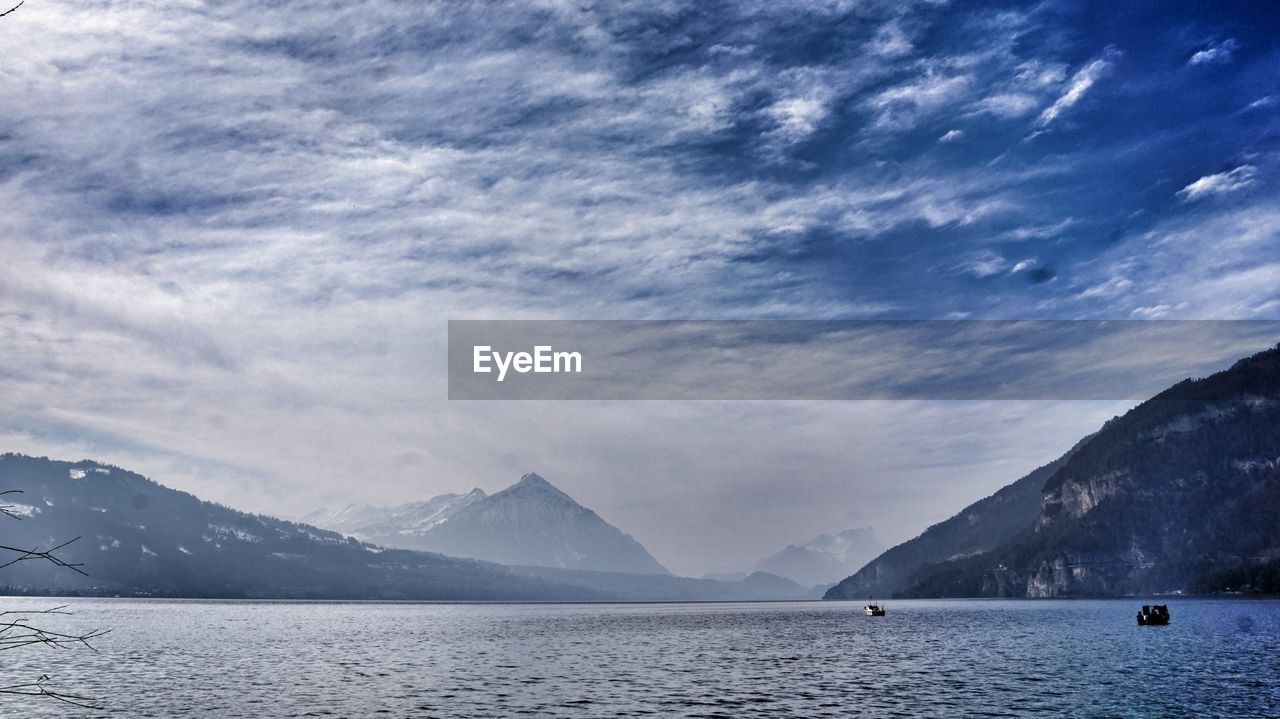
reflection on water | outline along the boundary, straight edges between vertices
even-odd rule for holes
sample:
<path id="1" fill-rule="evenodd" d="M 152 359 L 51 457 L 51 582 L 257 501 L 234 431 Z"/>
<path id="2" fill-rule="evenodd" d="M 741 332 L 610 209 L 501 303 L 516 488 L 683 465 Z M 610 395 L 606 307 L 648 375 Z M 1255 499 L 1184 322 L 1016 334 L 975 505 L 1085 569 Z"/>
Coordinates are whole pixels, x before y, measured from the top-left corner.
<path id="1" fill-rule="evenodd" d="M 263 717 L 721 716 L 726 717 L 805 716 L 1026 716 L 1054 712 L 1075 716 L 1274 716 L 1280 704 L 1277 641 L 1280 637 L 1280 601 L 1186 600 L 1169 602 L 1174 621 L 1167 627 L 1137 627 L 1133 615 L 1141 600 L 1075 601 L 890 601 L 886 618 L 863 617 L 861 603 L 627 605 L 462 605 L 69 600 L 75 616 L 56 619 L 63 627 L 111 626 L 114 632 L 98 641 L 98 652 L 31 649 L 5 653 L 0 679 L 4 684 L 50 672 L 64 689 L 95 695 L 107 711 L 76 711 L 44 701 L 0 699 L 0 716 Z M 3 609 L 47 607 L 50 599 L 0 599 Z"/>

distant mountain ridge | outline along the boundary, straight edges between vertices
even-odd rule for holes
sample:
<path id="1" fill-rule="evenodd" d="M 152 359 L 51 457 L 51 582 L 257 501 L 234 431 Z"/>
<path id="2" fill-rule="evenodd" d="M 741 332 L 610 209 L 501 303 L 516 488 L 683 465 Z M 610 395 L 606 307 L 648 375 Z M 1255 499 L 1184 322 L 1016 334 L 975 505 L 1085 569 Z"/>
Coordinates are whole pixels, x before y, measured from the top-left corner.
<path id="1" fill-rule="evenodd" d="M 465 494 L 443 494 L 424 501 L 389 507 L 352 504 L 341 510 L 334 512 L 319 510 L 303 517 L 302 521 L 365 541 L 386 546 L 396 546 L 398 542 L 386 540 L 403 536 L 413 536 L 425 533 L 451 516 L 457 510 L 487 496 L 482 489 L 476 488 Z"/>
<path id="2" fill-rule="evenodd" d="M 875 537 L 871 528 L 859 528 L 844 531 L 835 535 L 820 535 L 800 545 L 790 545 L 758 563 L 755 570 L 787 578 L 805 586 L 830 585 L 855 572 L 872 559 L 884 551 L 884 547 Z"/>
<path id="3" fill-rule="evenodd" d="M 789 579 L 764 572 L 755 572 L 744 576 L 721 579 L 703 578 L 699 579 L 667 575 L 587 571 L 528 566 L 511 567 L 513 573 L 554 583 L 576 586 L 608 596 L 624 598 L 628 601 L 748 601 L 815 600 L 821 597 L 821 587 L 802 586 Z"/>
<path id="4" fill-rule="evenodd" d="M 536 473 L 527 473 L 511 486 L 488 497 L 478 488 L 464 495 L 446 494 L 422 502 L 386 508 L 352 507 L 337 513 L 307 515 L 319 526 L 383 546 L 428 551 L 507 564 L 643 574 L 670 574 L 640 543 L 598 516 Z"/>
<path id="5" fill-rule="evenodd" d="M 42 562 L 26 561 L 6 568 L 0 575 L 0 585 L 11 591 L 186 597 L 326 599 L 499 600 L 603 599 L 608 596 L 588 589 L 517 575 L 496 564 L 419 552 L 388 550 L 307 525 L 241 512 L 166 487 L 124 469 L 87 460 L 70 462 L 12 454 L 0 455 L 0 487 L 22 491 L 0 500 L 23 519 L 0 518 L 0 535 L 9 546 L 48 548 L 79 536 L 78 540 L 59 552 L 66 561 L 82 563 L 88 577 Z"/>
<path id="6" fill-rule="evenodd" d="M 388 549 L 312 526 L 238 511 L 166 487 L 128 470 L 88 460 L 72 462 L 14 454 L 0 455 L 0 488 L 23 491 L 0 499 L 0 504 L 22 519 L 0 516 L 0 542 L 15 547 L 47 548 L 76 537 L 81 538 L 58 553 L 65 561 L 82 563 L 87 576 L 42 562 L 21 562 L 0 571 L 0 593 L 278 599 L 359 599 L 473 601 L 706 601 L 815 598 L 811 590 L 779 577 L 758 572 L 739 581 L 700 580 L 661 574 L 641 574 L 524 566 L 516 567 L 419 551 Z M 555 495 L 535 480 L 524 484 L 524 491 Z"/>
<path id="7" fill-rule="evenodd" d="M 1189 590 L 1210 592 L 1218 582 L 1262 581 L 1280 560 L 1280 354 L 1279 346 L 1239 361 L 1229 369 L 1203 379 L 1183 381 L 1107 423 L 1045 481 L 1035 522 L 986 553 L 928 565 L 912 576 L 900 593 L 905 596 L 1100 596 Z"/>

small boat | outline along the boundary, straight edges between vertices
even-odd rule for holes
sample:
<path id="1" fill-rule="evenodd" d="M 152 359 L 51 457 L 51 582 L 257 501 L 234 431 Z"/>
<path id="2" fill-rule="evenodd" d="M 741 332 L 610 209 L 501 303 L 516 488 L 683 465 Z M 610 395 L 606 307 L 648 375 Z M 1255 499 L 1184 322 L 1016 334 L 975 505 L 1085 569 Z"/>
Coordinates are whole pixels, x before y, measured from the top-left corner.
<path id="1" fill-rule="evenodd" d="M 886 611 L 883 606 L 873 603 L 868 603 L 864 608 L 864 614 L 867 616 L 885 616 Z"/>
<path id="2" fill-rule="evenodd" d="M 1167 605 L 1143 605 L 1141 609 L 1136 616 L 1138 625 L 1143 626 L 1166 625 L 1170 622 L 1170 616 Z"/>

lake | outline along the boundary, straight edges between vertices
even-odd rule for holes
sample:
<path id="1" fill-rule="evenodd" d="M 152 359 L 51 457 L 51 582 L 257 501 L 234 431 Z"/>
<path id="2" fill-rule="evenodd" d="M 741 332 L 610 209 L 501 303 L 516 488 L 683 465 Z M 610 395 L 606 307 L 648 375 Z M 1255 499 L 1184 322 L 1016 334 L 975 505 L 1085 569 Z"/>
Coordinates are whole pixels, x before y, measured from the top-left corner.
<path id="1" fill-rule="evenodd" d="M 886 618 L 863 617 L 860 603 L 620 604 L 409 604 L 0 598 L 0 609 L 36 609 L 67 603 L 74 616 L 51 618 L 58 628 L 110 627 L 112 632 L 97 641 L 97 651 L 32 647 L 3 653 L 0 680 L 6 684 L 48 673 L 61 689 L 92 695 L 104 710 L 81 710 L 43 700 L 0 698 L 0 716 L 229 717 L 609 717 L 1022 716 L 1274 716 L 1280 709 L 1280 602 L 1267 600 L 1167 599 L 1174 619 L 1168 627 L 1136 627 L 1134 613 L 1143 600 L 1012 600 L 890 601 Z"/>

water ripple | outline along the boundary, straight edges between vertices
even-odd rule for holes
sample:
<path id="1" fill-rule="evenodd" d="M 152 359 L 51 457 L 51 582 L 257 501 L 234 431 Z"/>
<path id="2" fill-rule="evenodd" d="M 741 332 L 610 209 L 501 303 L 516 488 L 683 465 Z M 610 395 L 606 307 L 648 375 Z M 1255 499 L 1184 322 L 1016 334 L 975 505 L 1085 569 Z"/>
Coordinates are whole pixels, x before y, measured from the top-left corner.
<path id="1" fill-rule="evenodd" d="M 951 717 L 958 716 L 1025 717 L 1046 715 L 1136 717 L 1269 716 L 1280 703 L 1274 648 L 1280 635 L 1280 601 L 1186 600 L 1173 604 L 1174 623 L 1167 627 L 1138 628 L 1133 619 L 1136 601 L 925 601 L 892 603 L 887 618 L 864 618 L 858 606 L 842 603 L 650 605 L 441 605 L 419 604 L 71 600 L 74 616 L 57 618 L 65 627 L 112 626 L 96 652 L 9 651 L 0 676 L 6 683 L 43 672 L 53 675 L 65 689 L 93 695 L 107 708 L 80 716 L 127 717 L 506 717 Z M 43 702 L 0 700 L 0 716 L 67 717 L 67 708 Z M 6 609 L 43 606 L 48 600 L 4 599 Z"/>

